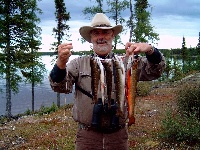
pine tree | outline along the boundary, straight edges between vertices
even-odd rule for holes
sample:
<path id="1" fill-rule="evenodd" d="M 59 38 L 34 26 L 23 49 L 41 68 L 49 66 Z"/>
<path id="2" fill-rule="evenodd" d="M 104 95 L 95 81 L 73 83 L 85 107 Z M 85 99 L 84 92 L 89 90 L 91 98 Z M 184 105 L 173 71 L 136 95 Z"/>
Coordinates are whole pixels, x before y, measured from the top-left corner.
<path id="1" fill-rule="evenodd" d="M 97 3 L 96 7 L 95 5 L 91 7 L 87 7 L 83 10 L 83 14 L 87 17 L 86 18 L 91 20 L 92 17 L 97 13 L 105 13 L 103 9 L 103 0 L 95 0 L 96 5 Z"/>
<path id="2" fill-rule="evenodd" d="M 130 29 L 129 42 L 132 42 L 132 38 L 133 32 L 135 26 L 134 21 L 134 12 L 132 2 L 132 0 L 129 0 L 129 4 L 130 16 L 128 21 L 127 22 L 128 29 L 129 27 Z"/>
<path id="3" fill-rule="evenodd" d="M 188 56 L 186 44 L 185 38 L 183 35 L 182 50 L 181 48 L 182 56 L 182 60 L 183 70 L 182 68 L 183 72 L 184 74 L 186 70 L 185 69 L 185 61 L 186 61 Z"/>
<path id="4" fill-rule="evenodd" d="M 66 24 L 66 23 L 70 18 L 70 13 L 66 11 L 66 9 L 65 4 L 63 0 L 54 0 L 55 4 L 56 11 L 55 12 L 56 19 L 57 25 L 57 27 L 53 28 L 53 32 L 57 41 L 52 44 L 53 48 L 51 48 L 55 51 L 56 55 L 58 52 L 58 48 L 56 47 L 61 44 L 63 39 L 66 38 L 66 41 L 69 37 L 70 39 L 70 34 L 69 36 L 67 32 L 69 29 L 69 25 Z M 60 93 L 57 93 L 57 106 L 60 107 Z"/>
<path id="5" fill-rule="evenodd" d="M 11 92 L 18 93 L 18 83 L 22 82 L 23 79 L 19 72 L 21 69 L 23 74 L 25 68 L 29 68 L 32 61 L 34 57 L 33 53 L 30 58 L 31 49 L 38 50 L 41 43 L 38 39 L 39 35 L 38 33 L 39 29 L 35 23 L 39 19 L 34 15 L 39 11 L 35 4 L 35 0 L 25 0 L 21 1 L 11 0 L 1 0 L 0 3 L 0 39 L 1 45 L 0 43 L 0 48 L 4 56 L 5 57 L 1 57 L 1 66 L 3 66 L 3 78 L 5 78 L 6 82 L 6 115 L 9 119 L 11 116 Z M 34 61 L 35 64 L 35 58 Z"/>
<path id="6" fill-rule="evenodd" d="M 199 33 L 199 37 L 198 41 L 197 48 L 198 49 L 200 50 L 200 31 Z"/>
<path id="7" fill-rule="evenodd" d="M 109 9 L 108 8 L 107 12 L 112 15 L 110 16 L 114 21 L 116 26 L 117 25 L 119 24 L 124 25 L 122 24 L 126 21 L 125 20 L 122 16 L 121 13 L 128 8 L 129 4 L 127 0 L 121 0 L 123 1 L 117 0 L 107 0 L 107 5 L 108 3 Z M 119 35 L 117 35 L 114 40 L 114 49 L 117 49 L 117 43 L 121 43 L 122 44 L 121 40 Z"/>
<path id="8" fill-rule="evenodd" d="M 159 35 L 153 31 L 153 26 L 151 26 L 150 21 L 150 17 L 151 13 L 146 10 L 150 7 L 148 0 L 135 0 L 134 9 L 134 16 L 135 20 L 134 29 L 131 37 L 131 41 L 134 42 L 149 42 L 154 43 L 155 40 L 159 40 Z M 128 27 L 129 26 L 130 28 L 130 22 L 133 22 L 130 19 Z"/>

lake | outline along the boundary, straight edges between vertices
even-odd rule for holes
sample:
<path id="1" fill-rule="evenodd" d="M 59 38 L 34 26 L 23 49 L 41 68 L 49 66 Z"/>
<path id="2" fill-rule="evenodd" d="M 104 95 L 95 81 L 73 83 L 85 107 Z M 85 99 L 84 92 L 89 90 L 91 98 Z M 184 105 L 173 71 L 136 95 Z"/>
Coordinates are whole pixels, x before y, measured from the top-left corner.
<path id="1" fill-rule="evenodd" d="M 52 62 L 53 57 L 47 56 L 41 56 L 42 58 L 42 62 L 44 63 L 47 70 L 47 74 L 46 72 L 45 77 L 43 80 L 42 84 L 39 84 L 35 86 L 35 110 L 37 110 L 42 106 L 51 106 L 54 101 L 55 105 L 57 102 L 57 93 L 52 91 L 49 83 L 48 76 L 50 72 L 53 67 L 53 65 L 51 65 L 51 60 Z M 30 110 L 32 109 L 31 100 L 32 100 L 31 93 L 31 84 L 20 83 L 19 91 L 20 92 L 14 95 L 12 94 L 11 98 L 12 106 L 12 110 L 11 108 L 12 115 L 16 115 L 22 113 L 23 113 L 29 109 Z M 6 93 L 4 92 L 5 93 L 0 93 L 0 116 L 3 115 L 5 115 L 6 109 Z M 69 94 L 61 94 L 61 105 L 64 105 L 65 103 L 65 98 L 66 100 L 66 104 L 74 103 L 73 102 L 73 93 Z M 1 80 L 0 83 L 1 88 L 5 88 L 5 86 Z M 70 58 L 70 60 L 76 58 L 74 57 L 79 57 L 76 55 L 72 55 Z"/>

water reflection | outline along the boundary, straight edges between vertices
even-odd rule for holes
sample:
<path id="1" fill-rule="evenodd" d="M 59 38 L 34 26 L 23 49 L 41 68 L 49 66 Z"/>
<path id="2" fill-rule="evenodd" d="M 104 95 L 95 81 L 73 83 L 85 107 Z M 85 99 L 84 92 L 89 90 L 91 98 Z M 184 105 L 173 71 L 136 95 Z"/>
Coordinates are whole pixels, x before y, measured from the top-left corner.
<path id="1" fill-rule="evenodd" d="M 54 64 L 54 62 L 52 65 L 52 61 L 53 57 L 47 56 L 41 56 L 42 58 L 42 62 L 44 63 L 47 70 L 47 71 L 43 80 L 42 84 L 39 84 L 35 86 L 35 110 L 39 109 L 42 106 L 51 106 L 53 102 L 56 103 L 56 93 L 51 90 L 48 79 L 48 76 Z M 32 108 L 31 103 L 31 84 L 20 83 L 19 92 L 18 94 L 14 95 L 12 94 L 11 98 L 12 104 L 12 114 L 14 115 L 25 112 L 27 110 Z M 0 93 L 0 115 L 5 115 L 6 107 L 6 93 L 4 92 L 5 93 Z M 62 106 L 65 102 L 65 98 L 67 99 L 67 103 L 73 103 L 73 94 L 67 94 L 69 95 L 63 94 L 61 94 L 61 104 Z M 1 88 L 4 88 L 5 90 L 5 81 L 1 80 L 0 83 Z M 79 56 L 75 55 L 72 55 L 69 60 L 70 61 L 75 58 Z"/>

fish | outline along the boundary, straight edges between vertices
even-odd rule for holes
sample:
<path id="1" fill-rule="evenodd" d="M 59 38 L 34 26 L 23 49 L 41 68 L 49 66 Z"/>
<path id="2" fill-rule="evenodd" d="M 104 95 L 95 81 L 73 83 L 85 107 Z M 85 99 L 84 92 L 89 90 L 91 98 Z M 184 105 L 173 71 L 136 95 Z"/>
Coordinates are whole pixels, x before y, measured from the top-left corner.
<path id="1" fill-rule="evenodd" d="M 97 96 L 98 91 L 98 87 L 100 78 L 100 73 L 98 64 L 94 57 L 91 57 L 90 61 L 91 71 L 91 88 L 93 97 L 92 101 L 93 99 L 93 103 L 97 104 L 98 100 L 98 94 Z"/>
<path id="2" fill-rule="evenodd" d="M 111 106 L 111 100 L 112 86 L 112 74 L 111 65 L 109 61 L 108 60 L 104 60 L 103 62 L 102 60 L 102 63 L 105 69 L 106 75 L 106 81 L 107 93 L 108 107 L 109 109 Z"/>
<path id="3" fill-rule="evenodd" d="M 128 126 L 130 126 L 135 123 L 135 101 L 136 97 L 137 83 L 137 74 L 138 60 L 133 60 L 133 57 L 135 56 L 129 56 L 130 60 L 131 58 L 132 66 L 127 70 L 126 87 L 126 93 L 128 105 Z"/>
<path id="4" fill-rule="evenodd" d="M 124 112 L 123 114 L 124 107 L 125 85 L 125 72 L 124 65 L 121 59 L 120 59 L 116 57 L 115 56 L 115 60 L 113 60 L 113 65 L 115 73 L 115 85 L 116 95 L 116 99 L 118 106 L 117 115 L 123 118 L 124 118 Z"/>
<path id="5" fill-rule="evenodd" d="M 98 65 L 100 69 L 100 89 L 101 93 L 102 103 L 105 104 L 105 98 L 104 93 L 105 95 L 104 91 L 105 93 L 105 84 L 104 79 L 105 81 L 104 76 L 105 78 L 104 73 L 104 68 L 102 64 L 101 59 L 99 57 L 95 57 L 95 61 L 96 60 Z"/>

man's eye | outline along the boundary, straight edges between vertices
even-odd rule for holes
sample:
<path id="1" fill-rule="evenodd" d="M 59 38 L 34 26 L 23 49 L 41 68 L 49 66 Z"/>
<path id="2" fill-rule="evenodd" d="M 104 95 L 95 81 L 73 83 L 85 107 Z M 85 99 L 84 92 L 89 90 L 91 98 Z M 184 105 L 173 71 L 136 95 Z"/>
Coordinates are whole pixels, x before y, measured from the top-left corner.
<path id="1" fill-rule="evenodd" d="M 108 34 L 108 32 L 107 31 L 103 31 L 103 34 Z"/>
<path id="2" fill-rule="evenodd" d="M 95 36 L 100 34 L 98 33 L 100 32 L 93 32 L 93 36 L 94 34 Z"/>

